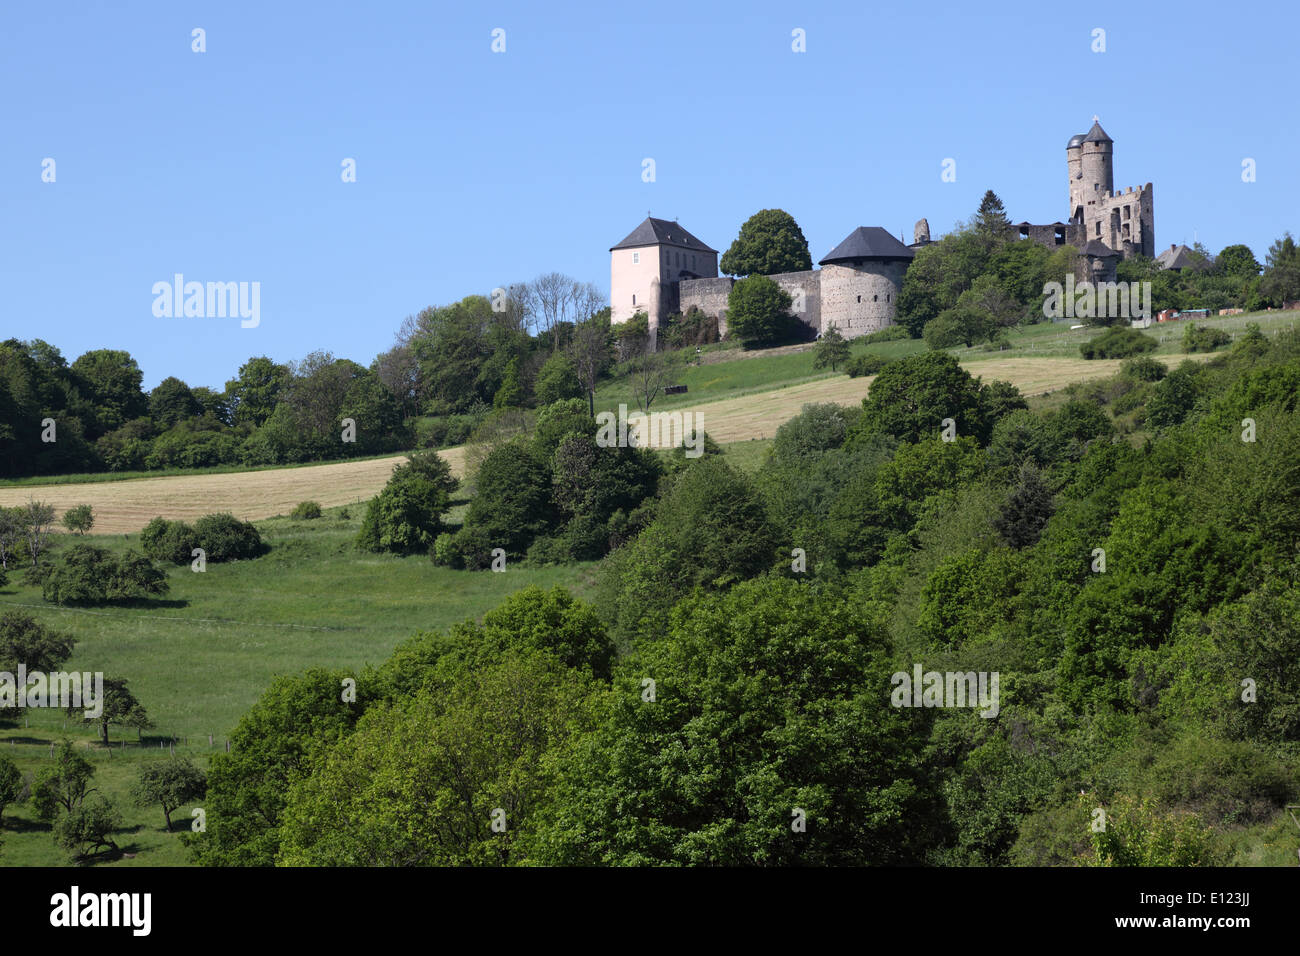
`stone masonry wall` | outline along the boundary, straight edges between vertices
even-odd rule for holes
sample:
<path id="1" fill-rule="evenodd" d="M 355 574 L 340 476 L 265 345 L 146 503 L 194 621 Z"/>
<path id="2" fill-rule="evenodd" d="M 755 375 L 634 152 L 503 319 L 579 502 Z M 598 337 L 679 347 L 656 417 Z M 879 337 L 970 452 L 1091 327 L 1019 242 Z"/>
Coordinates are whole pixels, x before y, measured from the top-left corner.
<path id="1" fill-rule="evenodd" d="M 864 261 L 861 266 L 828 263 L 821 271 L 821 311 L 822 331 L 834 324 L 846 339 L 870 333 L 894 324 L 898 296 L 908 264 L 904 261 L 894 262 Z"/>

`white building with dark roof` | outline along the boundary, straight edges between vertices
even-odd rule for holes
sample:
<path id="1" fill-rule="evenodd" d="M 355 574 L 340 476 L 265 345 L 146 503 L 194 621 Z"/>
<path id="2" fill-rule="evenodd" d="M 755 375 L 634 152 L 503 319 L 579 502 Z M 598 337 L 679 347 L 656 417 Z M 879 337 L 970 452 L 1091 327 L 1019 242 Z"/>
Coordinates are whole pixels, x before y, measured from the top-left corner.
<path id="1" fill-rule="evenodd" d="M 676 223 L 647 217 L 627 238 L 611 248 L 611 322 L 624 323 L 639 311 L 647 314 L 651 329 L 656 329 L 672 314 L 696 308 L 719 321 L 719 332 L 725 335 L 727 302 L 735 279 L 718 276 L 717 252 Z M 857 227 L 818 263 L 823 268 L 768 276 L 791 296 L 793 314 L 819 334 L 834 324 L 847 339 L 893 324 L 904 274 L 915 252 L 883 227 Z"/>

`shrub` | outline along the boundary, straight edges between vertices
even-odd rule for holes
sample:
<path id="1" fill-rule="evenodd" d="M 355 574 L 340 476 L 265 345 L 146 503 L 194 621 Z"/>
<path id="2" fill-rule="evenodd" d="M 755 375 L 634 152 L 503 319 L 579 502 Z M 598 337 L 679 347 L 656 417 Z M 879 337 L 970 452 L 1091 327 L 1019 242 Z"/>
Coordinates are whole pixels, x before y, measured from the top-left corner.
<path id="1" fill-rule="evenodd" d="M 1224 347 L 1230 343 L 1231 337 L 1226 331 L 1216 328 L 1198 327 L 1194 324 L 1189 324 L 1184 331 L 1182 349 L 1183 353 L 1213 352 Z"/>
<path id="2" fill-rule="evenodd" d="M 1168 374 L 1168 370 L 1163 363 L 1147 356 L 1137 356 L 1126 360 L 1121 364 L 1120 375 L 1131 380 L 1142 382 L 1157 382 L 1161 380 Z"/>
<path id="3" fill-rule="evenodd" d="M 1080 345 L 1081 354 L 1086 359 L 1126 358 L 1154 350 L 1158 345 L 1157 340 L 1135 329 L 1119 327 L 1111 327 L 1101 334 Z"/>
<path id="4" fill-rule="evenodd" d="M 904 340 L 912 337 L 907 328 L 901 325 L 890 325 L 862 337 L 860 341 L 868 344 Z"/>
<path id="5" fill-rule="evenodd" d="M 320 504 L 314 501 L 307 500 L 299 503 L 292 511 L 290 517 L 295 520 L 313 520 L 321 517 L 322 511 Z"/>
<path id="6" fill-rule="evenodd" d="M 205 551 L 207 560 L 215 562 L 254 558 L 260 555 L 265 549 L 259 534 L 253 524 L 241 521 L 227 512 L 202 516 L 196 523 L 194 529 L 197 545 Z"/>
<path id="7" fill-rule="evenodd" d="M 544 363 L 538 373 L 534 388 L 535 399 L 539 406 L 550 405 L 561 400 L 583 396 L 583 389 L 572 361 L 562 352 L 556 352 Z"/>
<path id="8" fill-rule="evenodd" d="M 880 372 L 891 360 L 879 355 L 871 354 L 863 354 L 852 357 L 846 364 L 844 369 L 850 377 L 854 377 L 874 375 Z"/>
<path id="9" fill-rule="evenodd" d="M 387 485 L 369 504 L 357 539 L 358 547 L 372 552 L 386 551 L 405 553 L 430 550 L 442 529 L 442 518 L 450 506 L 450 496 L 459 483 L 451 475 L 448 463 L 435 452 L 424 452 L 410 456 L 407 462 L 397 466 Z"/>
<path id="10" fill-rule="evenodd" d="M 185 522 L 168 520 L 161 517 L 154 517 L 141 532 L 141 547 L 145 554 L 152 559 L 177 564 L 185 564 L 191 560 L 193 548 L 198 547 L 194 528 Z"/>
<path id="11" fill-rule="evenodd" d="M 166 578 L 147 558 L 137 552 L 129 551 L 117 558 L 104 549 L 83 543 L 78 543 L 69 548 L 44 578 L 41 589 L 45 600 L 59 604 L 95 604 L 165 593 L 168 589 Z"/>

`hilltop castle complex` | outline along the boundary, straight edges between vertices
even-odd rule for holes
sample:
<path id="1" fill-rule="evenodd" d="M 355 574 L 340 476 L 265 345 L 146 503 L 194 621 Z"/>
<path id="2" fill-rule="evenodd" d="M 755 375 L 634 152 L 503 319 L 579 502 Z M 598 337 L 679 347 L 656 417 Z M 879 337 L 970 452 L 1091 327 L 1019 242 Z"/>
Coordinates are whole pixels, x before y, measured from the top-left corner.
<path id="1" fill-rule="evenodd" d="M 1081 252 L 1078 279 L 1113 280 L 1119 258 L 1155 254 L 1152 183 L 1120 192 L 1113 189 L 1113 142 L 1095 118 L 1090 132 L 1072 137 L 1067 146 L 1069 221 L 1039 225 L 1023 222 L 1015 225 L 1020 237 L 1051 247 L 1070 244 Z M 893 325 L 903 277 L 917 249 L 931 242 L 925 219 L 918 221 L 911 246 L 877 226 L 859 226 L 817 263 L 823 268 L 768 276 L 792 297 L 792 313 L 819 333 L 834 324 L 847 339 Z M 654 331 L 672 314 L 696 308 L 719 321 L 719 334 L 725 334 L 727 300 L 735 279 L 718 276 L 718 253 L 675 222 L 649 217 L 611 250 L 611 322 L 621 323 L 643 311 Z"/>

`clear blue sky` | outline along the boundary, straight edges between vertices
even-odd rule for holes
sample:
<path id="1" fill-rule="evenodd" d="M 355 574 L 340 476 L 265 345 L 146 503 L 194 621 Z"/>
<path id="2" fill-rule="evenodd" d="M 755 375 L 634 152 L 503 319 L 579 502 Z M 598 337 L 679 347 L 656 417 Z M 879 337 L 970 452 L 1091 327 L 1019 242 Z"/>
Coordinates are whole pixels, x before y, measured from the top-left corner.
<path id="1" fill-rule="evenodd" d="M 1140 4 L 1042 3 L 850 3 L 807 8 L 801 3 L 404 3 L 128 2 L 8 3 L 0 17 L 0 280 L 5 296 L 0 337 L 47 338 L 71 359 L 89 348 L 123 348 L 138 358 L 148 388 L 169 374 L 220 388 L 252 354 L 288 361 L 320 347 L 367 365 L 409 313 L 555 269 L 609 288 L 608 250 L 652 210 L 725 251 L 744 219 L 762 207 L 783 207 L 799 220 L 817 260 L 858 225 L 881 225 L 898 235 L 926 216 L 936 237 L 973 212 L 985 188 L 997 190 L 1014 221 L 1050 222 L 1068 216 L 1064 144 L 1098 113 L 1115 146 L 1116 187 L 1154 182 L 1156 246 L 1199 239 L 1213 251 L 1243 241 L 1260 257 L 1284 230 L 1300 231 L 1294 51 L 1300 16 L 1293 2 Z M 152 286 L 178 272 L 190 280 L 261 282 L 261 325 L 242 330 L 237 319 L 154 318 Z M 191 53 L 192 28 L 206 29 L 207 53 Z M 340 181 L 345 157 L 357 160 L 357 183 Z M 957 182 L 941 182 L 941 162 L 957 159 Z M 1257 160 L 1257 182 L 1240 179 L 1245 156 Z M 790 50 L 794 28 L 806 30 L 807 53 Z M 56 160 L 56 183 L 40 181 L 44 158 Z M 506 30 L 506 52 L 491 52 L 493 28 Z M 1092 30 L 1106 30 L 1106 53 L 1092 53 Z M 646 157 L 656 160 L 656 182 L 641 181 Z"/>

